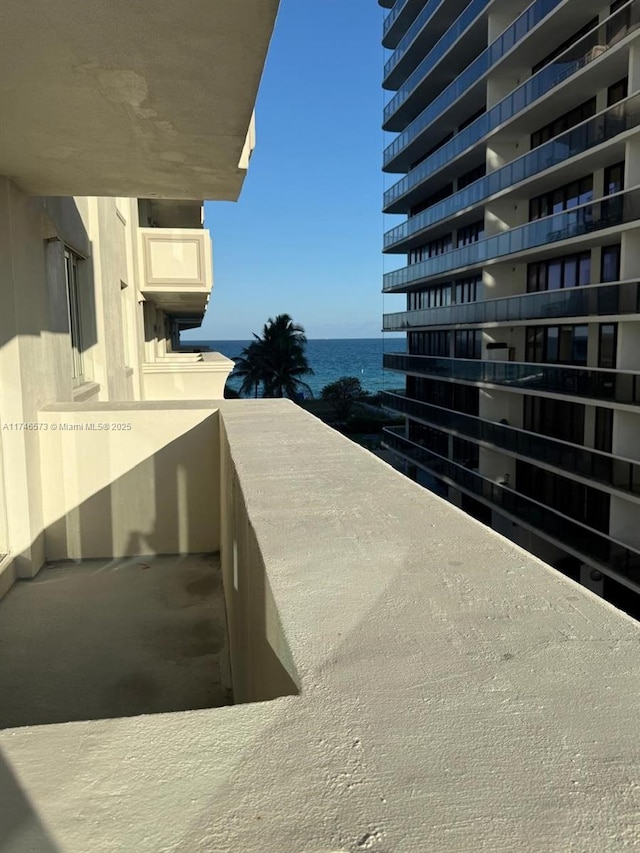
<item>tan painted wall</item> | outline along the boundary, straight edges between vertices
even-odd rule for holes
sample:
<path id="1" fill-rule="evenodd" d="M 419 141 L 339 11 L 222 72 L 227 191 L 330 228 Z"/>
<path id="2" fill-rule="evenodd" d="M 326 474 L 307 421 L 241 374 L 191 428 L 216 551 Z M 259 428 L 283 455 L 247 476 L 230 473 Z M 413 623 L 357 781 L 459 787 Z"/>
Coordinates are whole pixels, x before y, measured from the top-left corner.
<path id="1" fill-rule="evenodd" d="M 281 696 L 298 694 L 299 687 L 292 656 L 282 626 L 255 531 L 251 523 L 236 469 L 233 452 L 221 422 L 221 562 L 226 604 L 234 698 L 237 703 L 268 700 Z"/>
<path id="2" fill-rule="evenodd" d="M 218 550 L 220 545 L 219 494 L 218 418 L 213 408 L 134 404 L 128 407 L 104 405 L 61 407 L 41 412 L 42 485 L 46 554 L 48 559 L 115 557 L 151 554 L 205 553 Z"/>
<path id="3" fill-rule="evenodd" d="M 4 571 L 31 578 L 45 561 L 44 528 L 40 468 L 43 463 L 38 432 L 28 427 L 37 422 L 39 408 L 54 403 L 70 403 L 75 400 L 131 400 L 140 398 L 143 335 L 138 276 L 137 201 L 133 199 L 91 198 L 29 198 L 6 177 L 0 177 L 0 483 L 0 555 L 9 552 L 13 558 L 10 568 L 3 562 Z M 78 269 L 81 292 L 85 385 L 78 385 L 73 376 L 64 264 L 65 245 L 81 258 Z"/>
<path id="4" fill-rule="evenodd" d="M 217 353 L 208 354 L 217 357 L 194 363 L 179 362 L 179 357 L 169 356 L 152 364 L 144 364 L 142 368 L 144 400 L 223 400 L 226 380 L 233 369 L 233 361 Z"/>

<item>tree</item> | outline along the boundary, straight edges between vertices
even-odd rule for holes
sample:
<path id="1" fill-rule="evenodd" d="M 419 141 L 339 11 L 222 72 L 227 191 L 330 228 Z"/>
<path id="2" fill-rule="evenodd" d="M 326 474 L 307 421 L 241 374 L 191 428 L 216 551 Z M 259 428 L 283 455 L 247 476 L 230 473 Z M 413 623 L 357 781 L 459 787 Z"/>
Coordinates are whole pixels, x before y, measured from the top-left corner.
<path id="1" fill-rule="evenodd" d="M 305 353 L 307 340 L 302 326 L 295 324 L 289 314 L 282 314 L 268 320 L 263 327 L 262 335 L 254 335 L 254 341 L 244 349 L 236 362 L 234 375 L 242 377 L 241 393 L 253 393 L 257 398 L 259 386 L 262 386 L 264 397 L 288 397 L 296 400 L 302 391 L 312 396 L 311 389 L 302 377 L 313 374 L 313 370 L 309 367 Z"/>
<path id="2" fill-rule="evenodd" d="M 360 380 L 356 377 L 345 376 L 323 387 L 321 394 L 322 399 L 330 403 L 339 420 L 345 421 L 349 418 L 354 404 L 367 396 L 367 393 L 362 387 Z"/>
<path id="3" fill-rule="evenodd" d="M 247 347 L 242 350 L 240 356 L 235 359 L 235 366 L 233 370 L 233 375 L 242 379 L 240 390 L 241 395 L 258 397 L 259 386 L 264 381 L 264 368 L 261 351 L 256 340 Z"/>

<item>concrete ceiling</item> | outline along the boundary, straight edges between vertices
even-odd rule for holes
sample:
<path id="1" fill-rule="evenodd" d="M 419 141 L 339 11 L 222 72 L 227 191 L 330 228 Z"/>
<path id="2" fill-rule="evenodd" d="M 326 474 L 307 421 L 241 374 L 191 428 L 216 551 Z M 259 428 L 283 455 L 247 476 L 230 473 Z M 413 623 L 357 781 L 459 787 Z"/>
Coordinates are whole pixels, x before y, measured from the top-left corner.
<path id="1" fill-rule="evenodd" d="M 251 123 L 257 92 L 280 0 L 161 0 L 5 0 L 0 33 L 0 173 L 10 176 L 24 191 L 36 195 L 96 195 L 159 198 L 236 200 L 247 170 L 239 167 Z"/>

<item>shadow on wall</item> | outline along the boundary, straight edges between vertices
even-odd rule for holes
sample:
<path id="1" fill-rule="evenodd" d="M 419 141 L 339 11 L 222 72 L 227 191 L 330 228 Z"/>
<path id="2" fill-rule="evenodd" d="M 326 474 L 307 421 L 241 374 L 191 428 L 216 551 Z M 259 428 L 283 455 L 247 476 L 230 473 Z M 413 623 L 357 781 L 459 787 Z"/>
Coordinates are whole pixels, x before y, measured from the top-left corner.
<path id="1" fill-rule="evenodd" d="M 11 768 L 0 752 L 0 850 L 4 853 L 25 853 L 25 851 L 37 851 L 37 853 L 59 853 L 59 849 L 47 832 L 24 792 Z"/>
<path id="2" fill-rule="evenodd" d="M 266 567 L 236 474 L 227 439 L 222 426 L 221 501 L 222 511 L 221 560 L 229 633 L 230 658 L 235 700 L 241 703 L 272 700 L 279 697 L 300 695 L 300 681 L 267 575 Z"/>
<path id="3" fill-rule="evenodd" d="M 7 193 L 0 194 L 0 222 L 11 224 L 0 236 L 0 255 L 7 255 L 7 274 L 3 284 L 3 305 L 6 309 L 0 321 L 0 347 L 18 335 L 37 337 L 47 332 L 69 335 L 68 284 L 68 266 L 64 256 L 66 247 L 77 260 L 77 289 L 78 310 L 81 327 L 80 350 L 87 351 L 97 342 L 97 331 L 94 265 L 91 243 L 74 199 L 70 198 L 29 198 L 9 181 Z"/>
<path id="4" fill-rule="evenodd" d="M 17 726 L 229 705 L 228 689 L 232 681 L 235 702 L 261 701 L 299 693 L 295 671 L 258 544 L 239 489 L 221 490 L 219 419 L 216 412 L 190 427 L 177 422 L 178 411 L 143 411 L 137 423 L 140 435 L 90 432 L 46 432 L 45 451 L 57 461 L 43 473 L 43 496 L 49 522 L 44 535 L 48 565 L 32 580 L 21 580 L 2 602 L 3 620 L 0 630 L 0 646 L 32 651 L 0 675 L 0 726 Z M 222 548 L 224 564 L 232 567 L 223 581 L 216 553 Z M 225 518 L 227 535 L 221 544 L 221 516 Z M 228 669 L 229 644 L 233 658 L 231 678 Z M 145 555 L 184 555 L 151 559 Z M 221 504 L 233 494 L 234 505 Z"/>
<path id="5" fill-rule="evenodd" d="M 58 445 L 60 455 L 58 467 L 50 472 L 44 484 L 44 498 L 51 521 L 45 529 L 46 559 L 53 560 L 126 557 L 138 555 L 208 553 L 220 549 L 220 497 L 217 422 L 211 416 L 161 447 L 142 450 L 136 455 L 150 454 L 111 482 L 108 475 L 124 452 L 122 444 L 100 444 L 100 433 L 63 434 Z M 120 442 L 134 441 L 132 434 L 124 434 Z M 78 504 L 73 496 L 88 493 L 87 497 Z M 97 485 L 106 480 L 108 484 L 94 491 Z"/>

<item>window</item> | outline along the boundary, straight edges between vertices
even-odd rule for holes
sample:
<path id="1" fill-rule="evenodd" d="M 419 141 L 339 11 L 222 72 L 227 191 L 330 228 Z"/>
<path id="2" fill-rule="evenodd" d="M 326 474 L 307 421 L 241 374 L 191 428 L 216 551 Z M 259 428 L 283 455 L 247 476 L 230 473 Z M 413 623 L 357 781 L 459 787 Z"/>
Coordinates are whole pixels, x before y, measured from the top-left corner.
<path id="1" fill-rule="evenodd" d="M 587 365 L 588 325 L 545 326 L 528 327 L 526 331 L 526 342 L 525 361 L 532 363 Z"/>
<path id="2" fill-rule="evenodd" d="M 439 430 L 433 428 L 413 421 L 409 421 L 409 439 L 414 442 L 428 448 L 433 452 L 444 457 L 448 457 L 449 439 L 447 434 Z"/>
<path id="3" fill-rule="evenodd" d="M 607 105 L 610 106 L 614 105 L 628 96 L 628 77 L 625 77 L 608 88 L 608 92 Z"/>
<path id="4" fill-rule="evenodd" d="M 609 246 L 603 247 L 601 255 L 601 283 L 620 281 L 620 266 L 621 244 L 617 244 Z"/>
<path id="5" fill-rule="evenodd" d="M 429 243 L 415 249 L 412 249 L 409 253 L 409 264 L 414 264 L 433 257 L 446 253 L 452 249 L 452 235 L 450 233 L 438 239 L 434 240 Z"/>
<path id="6" fill-rule="evenodd" d="M 548 141 L 556 136 L 590 118 L 596 113 L 596 98 L 592 98 L 570 111 L 558 117 L 553 121 L 540 128 L 531 135 L 531 148 L 533 149 Z"/>
<path id="7" fill-rule="evenodd" d="M 454 341 L 456 358 L 477 359 L 481 359 L 481 350 L 482 334 L 480 330 L 459 330 L 455 332 L 455 337 Z"/>
<path id="8" fill-rule="evenodd" d="M 629 29 L 631 21 L 631 8 L 629 5 L 626 10 L 617 15 L 607 23 L 606 32 L 606 40 L 608 45 L 612 46 L 626 35 Z M 615 0 L 610 7 L 610 14 L 613 15 L 623 7 L 629 0 Z"/>
<path id="9" fill-rule="evenodd" d="M 443 138 L 439 142 L 433 146 L 424 154 L 417 159 L 417 160 L 410 164 L 410 170 L 414 169 L 418 165 L 423 162 L 430 156 L 452 139 L 454 135 L 453 131 L 451 131 Z"/>
<path id="10" fill-rule="evenodd" d="M 562 212 L 576 206 L 587 203 L 593 199 L 593 176 L 589 175 L 579 180 L 574 181 L 559 188 L 531 199 L 529 207 L 529 220 L 533 221 L 557 213 Z"/>
<path id="11" fill-rule="evenodd" d="M 617 356 L 617 323 L 610 324 L 600 324 L 599 331 L 599 346 L 598 367 L 605 368 L 615 369 Z"/>
<path id="12" fill-rule="evenodd" d="M 442 201 L 453 194 L 453 183 L 449 183 L 443 187 L 443 188 L 432 194 L 422 201 L 410 209 L 409 218 L 415 216 L 430 207 Z"/>
<path id="13" fill-rule="evenodd" d="M 591 255 L 588 251 L 580 253 L 564 256 L 528 265 L 527 280 L 527 292 L 535 292 L 586 285 L 591 283 Z"/>
<path id="14" fill-rule="evenodd" d="M 409 377 L 407 379 L 407 392 L 410 397 L 447 409 L 475 416 L 479 415 L 479 388 L 456 383 L 452 383 L 420 377 Z"/>
<path id="15" fill-rule="evenodd" d="M 595 411 L 595 424 L 594 449 L 609 453 L 612 453 L 613 417 L 613 409 L 597 407 Z"/>
<path id="16" fill-rule="evenodd" d="M 551 62 L 576 42 L 583 37 L 598 25 L 598 17 L 596 16 L 588 22 L 571 36 L 560 44 L 552 51 L 532 67 L 532 75 Z M 586 48 L 581 48 L 583 53 L 586 52 Z M 597 33 L 595 33 L 593 38 L 597 38 Z"/>
<path id="17" fill-rule="evenodd" d="M 527 430 L 577 444 L 583 444 L 584 439 L 585 409 L 584 405 L 548 397 L 528 396 L 524 396 L 523 412 L 523 427 Z"/>
<path id="18" fill-rule="evenodd" d="M 479 446 L 476 444 L 467 440 L 454 437 L 452 443 L 452 450 L 451 459 L 458 464 L 460 464 L 469 469 L 477 470 L 479 466 Z"/>
<path id="19" fill-rule="evenodd" d="M 458 127 L 457 133 L 460 132 L 470 125 L 477 119 L 486 112 L 486 105 L 483 105 L 482 107 L 472 114 L 467 117 Z"/>
<path id="20" fill-rule="evenodd" d="M 455 300 L 456 304 L 468 303 L 477 301 L 478 288 L 481 282 L 481 276 L 477 276 L 470 278 L 458 281 L 453 285 L 455 293 Z"/>
<path id="21" fill-rule="evenodd" d="M 484 237 L 484 220 L 480 220 L 457 230 L 457 242 L 456 244 L 458 248 L 477 242 Z"/>
<path id="22" fill-rule="evenodd" d="M 604 195 L 607 196 L 622 191 L 624 188 L 624 176 L 625 162 L 621 162 L 606 168 L 604 174 Z"/>
<path id="23" fill-rule="evenodd" d="M 84 379 L 83 343 L 82 338 L 82 309 L 80 288 L 78 278 L 78 265 L 80 258 L 67 248 L 64 254 L 69 323 L 72 351 L 72 376 L 77 383 L 81 383 Z"/>
<path id="24" fill-rule="evenodd" d="M 446 331 L 431 331 L 429 332 L 415 332 L 409 334 L 409 354 L 422 355 L 434 357 L 450 357 L 450 332 Z"/>
<path id="25" fill-rule="evenodd" d="M 408 294 L 408 310 L 421 310 L 451 305 L 451 285 L 446 284 L 415 292 Z"/>
<path id="26" fill-rule="evenodd" d="M 475 181 L 480 179 L 486 175 L 486 163 L 483 163 L 478 166 L 468 171 L 458 178 L 457 189 L 460 190 L 466 187 Z"/>
<path id="27" fill-rule="evenodd" d="M 517 459 L 516 466 L 516 477 L 517 491 L 565 515 L 580 521 L 597 530 L 607 533 L 609 529 L 609 518 L 610 496 L 606 493 Z"/>

